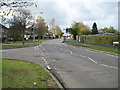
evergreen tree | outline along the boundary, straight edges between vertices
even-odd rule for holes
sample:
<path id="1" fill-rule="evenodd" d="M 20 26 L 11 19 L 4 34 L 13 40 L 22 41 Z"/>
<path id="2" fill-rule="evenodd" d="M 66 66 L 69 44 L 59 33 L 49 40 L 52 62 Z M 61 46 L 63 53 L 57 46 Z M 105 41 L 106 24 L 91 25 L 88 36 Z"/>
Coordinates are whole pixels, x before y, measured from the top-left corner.
<path id="1" fill-rule="evenodd" d="M 97 25 L 95 21 L 93 24 L 92 30 L 92 34 L 98 34 Z"/>

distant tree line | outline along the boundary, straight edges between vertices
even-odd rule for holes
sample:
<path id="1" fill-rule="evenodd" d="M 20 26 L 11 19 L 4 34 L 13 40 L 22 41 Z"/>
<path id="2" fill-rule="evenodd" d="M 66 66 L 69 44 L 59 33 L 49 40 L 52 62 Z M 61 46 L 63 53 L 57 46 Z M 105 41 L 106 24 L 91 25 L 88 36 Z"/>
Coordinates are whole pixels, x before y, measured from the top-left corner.
<path id="1" fill-rule="evenodd" d="M 98 30 L 96 22 L 94 22 L 91 30 L 90 31 L 90 27 L 81 22 L 74 22 L 71 26 L 70 28 L 66 28 L 66 32 L 68 32 L 73 35 L 73 39 L 76 40 L 76 36 L 78 36 L 78 41 L 80 37 L 80 35 L 93 35 L 102 34 L 109 33 L 120 34 L 120 32 L 118 30 L 114 29 L 115 28 L 111 26 L 108 28 L 103 28 Z"/>

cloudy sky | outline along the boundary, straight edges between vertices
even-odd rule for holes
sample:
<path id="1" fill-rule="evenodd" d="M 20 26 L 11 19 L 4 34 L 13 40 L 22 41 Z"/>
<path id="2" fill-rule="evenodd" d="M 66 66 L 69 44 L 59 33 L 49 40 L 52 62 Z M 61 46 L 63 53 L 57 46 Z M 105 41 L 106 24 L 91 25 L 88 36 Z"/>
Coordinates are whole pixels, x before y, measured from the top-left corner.
<path id="1" fill-rule="evenodd" d="M 96 22 L 98 26 L 99 29 L 105 27 L 114 26 L 115 29 L 118 29 L 118 1 L 120 0 L 31 0 L 32 2 L 34 1 L 37 5 L 37 7 L 33 6 L 32 6 L 27 9 L 30 9 L 32 13 L 36 13 L 35 16 L 35 17 L 40 16 L 42 16 L 48 24 L 50 24 L 51 21 L 54 17 L 55 21 L 55 24 L 60 26 L 63 30 L 64 29 L 71 26 L 71 25 L 74 21 L 81 22 L 82 22 L 87 25 L 91 28 L 92 28 L 93 23 Z M 42 15 L 38 12 L 41 12 L 42 10 L 43 14 Z"/>
<path id="2" fill-rule="evenodd" d="M 37 5 L 37 7 L 34 6 L 30 7 L 30 11 L 31 9 L 32 13 L 36 13 L 35 16 L 36 17 L 41 15 L 45 20 L 48 23 L 46 24 L 50 24 L 51 21 L 54 17 L 55 21 L 55 24 L 60 26 L 62 29 L 68 27 L 72 26 L 71 25 L 74 21 L 78 21 L 82 22 L 87 25 L 91 28 L 94 22 L 96 22 L 98 26 L 98 28 L 108 27 L 110 26 L 114 26 L 114 28 L 118 29 L 118 0 L 36 0 L 35 2 Z M 42 16 L 39 12 L 40 12 L 43 11 L 43 12 Z"/>

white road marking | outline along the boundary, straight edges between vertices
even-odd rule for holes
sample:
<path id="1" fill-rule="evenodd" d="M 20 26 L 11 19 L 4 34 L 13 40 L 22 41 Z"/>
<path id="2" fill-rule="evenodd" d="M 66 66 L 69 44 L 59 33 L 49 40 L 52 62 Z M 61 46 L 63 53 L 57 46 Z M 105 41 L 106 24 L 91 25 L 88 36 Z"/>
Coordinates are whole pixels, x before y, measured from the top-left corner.
<path id="1" fill-rule="evenodd" d="M 116 67 L 110 66 L 103 64 L 99 64 L 102 66 L 110 68 L 119 69 Z"/>
<path id="2" fill-rule="evenodd" d="M 53 60 L 54 63 L 56 60 Z"/>
<path id="3" fill-rule="evenodd" d="M 47 69 L 50 70 L 51 69 L 50 66 L 47 65 Z"/>
<path id="4" fill-rule="evenodd" d="M 67 51 L 69 50 L 64 50 Z"/>
<path id="5" fill-rule="evenodd" d="M 119 68 L 111 66 L 104 64 L 99 64 L 99 65 L 109 68 L 117 69 Z M 97 64 L 99 62 L 97 62 L 91 58 L 89 56 L 88 59 Z"/>
<path id="6" fill-rule="evenodd" d="M 71 55 L 73 52 L 69 50 L 64 50 L 70 53 Z"/>
<path id="7" fill-rule="evenodd" d="M 99 64 L 106 67 L 110 67 L 110 66 L 103 64 Z"/>
<path id="8" fill-rule="evenodd" d="M 106 54 L 106 55 L 118 58 L 118 56 L 109 54 Z M 97 53 L 99 52 L 88 50 L 90 49 L 84 49 L 87 51 Z M 98 51 L 101 52 L 103 51 Z"/>
<path id="9" fill-rule="evenodd" d="M 38 50 L 39 48 L 39 46 L 35 46 L 37 47 Z"/>
<path id="10" fill-rule="evenodd" d="M 83 55 L 75 54 L 73 55 L 78 55 L 82 57 L 87 58 L 91 61 L 99 65 L 109 68 L 117 69 L 119 68 L 115 67 L 103 64 L 100 64 L 96 61 L 89 57 Z M 97 53 L 97 52 L 86 49 L 86 51 Z M 73 54 L 73 52 L 69 50 L 64 50 L 70 53 L 71 54 Z M 45 63 L 47 64 L 47 62 L 45 58 L 46 57 L 42 57 Z M 118 57 L 113 55 L 108 54 L 106 54 L 106 55 L 114 57 Z M 51 69 L 48 64 L 47 67 L 49 69 Z M 63 50 L 65 49 L 61 48 L 59 49 Z M 37 48 L 35 47 L 34 47 L 35 49 Z M 67 46 L 69 45 L 64 45 Z M 73 48 L 75 48 L 74 46 Z"/>
<path id="11" fill-rule="evenodd" d="M 33 48 L 36 50 L 36 47 Z"/>
<path id="12" fill-rule="evenodd" d="M 68 51 L 70 52 L 71 55 L 72 53 L 72 51 Z"/>
<path id="13" fill-rule="evenodd" d="M 118 58 L 118 56 L 107 54 L 106 55 Z"/>
<path id="14" fill-rule="evenodd" d="M 79 55 L 80 56 L 85 58 L 87 56 Z"/>
<path id="15" fill-rule="evenodd" d="M 88 57 L 83 55 L 78 54 L 74 54 L 72 55 L 80 56 L 84 58 Z"/>
<path id="16" fill-rule="evenodd" d="M 39 49 L 39 46 L 35 46 L 34 48 L 35 50 Z"/>
<path id="17" fill-rule="evenodd" d="M 111 68 L 117 69 L 119 68 L 115 67 L 111 66 Z"/>
<path id="18" fill-rule="evenodd" d="M 99 63 L 97 62 L 91 58 L 89 56 L 88 59 L 95 63 Z"/>
<path id="19" fill-rule="evenodd" d="M 46 64 L 48 64 L 45 58 L 46 57 L 42 57 L 42 58 Z"/>
<path id="20" fill-rule="evenodd" d="M 97 52 L 86 49 L 86 51 L 97 53 Z"/>

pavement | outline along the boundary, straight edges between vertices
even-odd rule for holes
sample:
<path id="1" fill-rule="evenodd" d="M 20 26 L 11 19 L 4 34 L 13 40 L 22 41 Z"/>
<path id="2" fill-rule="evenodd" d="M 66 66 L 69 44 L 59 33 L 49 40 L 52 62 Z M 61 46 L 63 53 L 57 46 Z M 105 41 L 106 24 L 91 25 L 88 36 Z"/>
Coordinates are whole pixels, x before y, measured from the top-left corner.
<path id="1" fill-rule="evenodd" d="M 56 39 L 52 40 L 49 40 L 44 42 L 37 46 L 33 47 L 29 47 L 16 49 L 12 49 L 2 50 L 2 58 L 17 59 L 33 62 L 37 63 L 45 67 L 53 73 L 60 81 L 66 88 L 118 88 L 118 56 L 109 54 L 108 53 L 90 50 L 86 48 L 78 48 L 71 46 L 65 45 L 64 42 L 63 44 L 61 39 Z"/>

